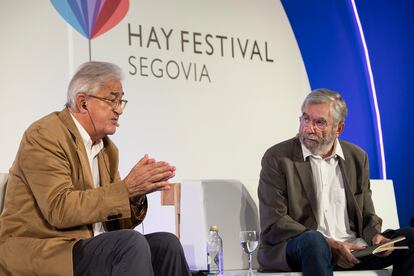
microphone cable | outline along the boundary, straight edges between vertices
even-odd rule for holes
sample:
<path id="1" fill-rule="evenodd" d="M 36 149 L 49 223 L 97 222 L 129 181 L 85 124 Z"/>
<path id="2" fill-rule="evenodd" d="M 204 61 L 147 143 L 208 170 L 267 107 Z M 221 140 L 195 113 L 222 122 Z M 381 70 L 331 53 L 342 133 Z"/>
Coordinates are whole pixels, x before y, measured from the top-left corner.
<path id="1" fill-rule="evenodd" d="M 82 106 L 86 109 L 88 116 L 90 120 L 93 127 L 94 132 L 96 141 L 98 141 L 98 137 L 95 125 L 93 120 L 88 109 L 89 108 L 86 108 L 86 105 Z M 109 175 L 111 182 L 115 181 L 114 180 L 110 172 L 109 167 L 106 160 L 105 155 L 103 157 L 105 167 Z M 100 151 L 104 150 L 103 145 L 102 145 L 100 149 Z"/>
<path id="2" fill-rule="evenodd" d="M 86 106 L 87 105 L 82 106 L 86 109 L 87 113 L 93 127 L 96 140 L 97 141 L 98 141 L 98 137 L 95 125 L 88 109 Z M 113 179 L 110 173 L 110 171 L 108 165 L 106 161 L 106 157 L 107 156 L 103 155 L 104 164 L 109 175 L 112 183 L 113 181 Z M 145 235 L 144 221 L 141 222 L 142 234 Z M 102 150 L 103 150 L 103 148 L 99 149 Z"/>

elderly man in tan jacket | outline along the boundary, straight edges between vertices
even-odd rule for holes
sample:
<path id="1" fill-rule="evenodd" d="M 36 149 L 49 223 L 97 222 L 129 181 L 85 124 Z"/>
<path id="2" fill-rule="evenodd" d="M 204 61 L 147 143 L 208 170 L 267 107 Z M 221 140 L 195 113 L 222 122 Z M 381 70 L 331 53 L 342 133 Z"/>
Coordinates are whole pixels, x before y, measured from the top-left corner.
<path id="1" fill-rule="evenodd" d="M 10 170 L 4 208 L 0 218 L 0 275 L 181 275 L 190 275 L 181 245 L 174 235 L 166 233 L 156 233 L 144 236 L 132 229 L 144 219 L 147 209 L 146 194 L 156 191 L 169 189 L 169 179 L 175 175 L 175 168 L 166 162 L 154 160 L 145 155 L 122 181 L 118 171 L 118 150 L 107 136 L 115 133 L 119 119 L 127 102 L 121 85 L 122 73 L 118 65 L 102 62 L 87 62 L 80 67 L 69 84 L 67 106 L 63 111 L 51 113 L 30 126 L 24 134 L 15 160 Z"/>

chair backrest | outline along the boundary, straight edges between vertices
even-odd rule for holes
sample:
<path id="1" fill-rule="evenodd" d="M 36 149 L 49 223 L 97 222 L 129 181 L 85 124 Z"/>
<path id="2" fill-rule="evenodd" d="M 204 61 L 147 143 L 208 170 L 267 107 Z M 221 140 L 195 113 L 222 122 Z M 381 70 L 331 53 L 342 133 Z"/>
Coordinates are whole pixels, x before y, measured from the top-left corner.
<path id="1" fill-rule="evenodd" d="M 372 198 L 376 213 L 383 221 L 382 227 L 382 231 L 389 229 L 399 229 L 399 222 L 397 210 L 396 201 L 392 180 L 370 180 L 372 193 Z"/>
<path id="2" fill-rule="evenodd" d="M 3 208 L 4 200 L 6 189 L 7 180 L 8 174 L 6 173 L 0 173 L 0 213 L 2 212 Z"/>
<path id="3" fill-rule="evenodd" d="M 180 238 L 190 269 L 195 270 L 207 270 L 206 244 L 208 232 L 211 225 L 217 225 L 223 241 L 224 266 L 226 270 L 238 270 L 247 268 L 247 258 L 240 245 L 239 232 L 242 230 L 259 230 L 259 220 L 257 204 L 242 183 L 236 180 L 223 179 L 219 180 L 200 180 L 182 181 L 181 186 Z M 255 254 L 253 257 L 253 268 L 258 267 Z"/>

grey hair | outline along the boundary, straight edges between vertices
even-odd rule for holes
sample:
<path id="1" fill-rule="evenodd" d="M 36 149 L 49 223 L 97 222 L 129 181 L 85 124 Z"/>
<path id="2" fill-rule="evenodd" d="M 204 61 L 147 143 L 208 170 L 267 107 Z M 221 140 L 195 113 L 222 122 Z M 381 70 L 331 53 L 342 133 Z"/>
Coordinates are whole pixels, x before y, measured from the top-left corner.
<path id="1" fill-rule="evenodd" d="M 333 103 L 331 113 L 332 111 L 332 116 L 336 125 L 340 122 L 345 122 L 348 113 L 348 109 L 346 103 L 338 92 L 334 91 L 324 88 L 314 89 L 310 94 L 308 94 L 303 103 L 301 108 L 302 113 L 306 105 L 310 104 L 325 103 Z"/>
<path id="2" fill-rule="evenodd" d="M 81 64 L 78 69 L 72 78 L 69 84 L 67 92 L 67 100 L 66 107 L 75 107 L 75 98 L 77 94 L 81 92 L 90 95 L 95 95 L 100 87 L 109 81 L 121 81 L 123 77 L 122 71 L 120 67 L 112 63 L 106 62 L 102 62 L 92 61 Z"/>

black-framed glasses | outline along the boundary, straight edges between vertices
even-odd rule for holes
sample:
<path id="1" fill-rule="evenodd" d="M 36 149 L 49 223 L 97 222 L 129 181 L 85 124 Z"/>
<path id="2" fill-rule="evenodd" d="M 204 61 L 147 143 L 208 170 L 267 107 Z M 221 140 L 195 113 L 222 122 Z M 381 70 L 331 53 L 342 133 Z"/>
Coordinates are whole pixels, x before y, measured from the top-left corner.
<path id="1" fill-rule="evenodd" d="M 110 99 L 93 95 L 87 95 L 87 97 L 91 97 L 99 100 L 104 101 L 111 105 L 111 106 L 114 110 L 118 108 L 119 106 L 123 111 L 128 101 L 124 99 Z"/>
<path id="2" fill-rule="evenodd" d="M 324 118 L 312 119 L 307 115 L 303 115 L 299 117 L 300 121 L 300 122 L 302 125 L 308 127 L 306 126 L 312 125 L 319 130 L 323 131 L 324 130 L 325 130 L 328 125 L 327 121 Z"/>

